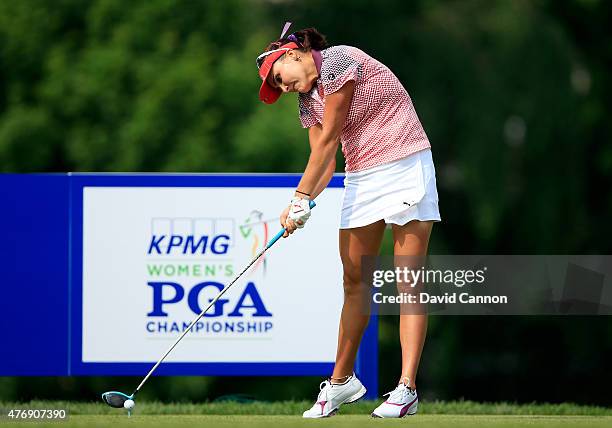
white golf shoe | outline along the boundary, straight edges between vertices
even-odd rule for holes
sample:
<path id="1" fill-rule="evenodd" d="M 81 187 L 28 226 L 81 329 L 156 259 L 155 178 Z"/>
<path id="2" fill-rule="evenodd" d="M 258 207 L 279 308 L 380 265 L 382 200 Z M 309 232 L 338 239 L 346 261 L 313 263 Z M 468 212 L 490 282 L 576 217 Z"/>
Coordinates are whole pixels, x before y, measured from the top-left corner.
<path id="1" fill-rule="evenodd" d="M 320 418 L 332 416 L 336 413 L 342 404 L 348 404 L 359 400 L 366 393 L 366 389 L 354 374 L 343 384 L 333 384 L 327 380 L 320 384 L 320 392 L 315 403 L 312 408 L 303 413 L 303 418 Z"/>
<path id="2" fill-rule="evenodd" d="M 407 415 L 413 415 L 417 413 L 418 405 L 418 398 L 416 390 L 411 389 L 402 383 L 400 383 L 394 390 L 386 394 L 384 394 L 389 396 L 387 400 L 377 407 L 372 413 L 372 417 L 383 418 L 401 418 Z"/>

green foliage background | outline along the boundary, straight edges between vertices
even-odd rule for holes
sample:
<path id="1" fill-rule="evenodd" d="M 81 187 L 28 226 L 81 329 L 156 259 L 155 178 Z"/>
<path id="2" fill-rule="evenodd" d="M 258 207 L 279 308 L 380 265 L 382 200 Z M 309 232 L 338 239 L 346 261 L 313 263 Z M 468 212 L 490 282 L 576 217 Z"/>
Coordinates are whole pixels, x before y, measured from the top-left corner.
<path id="1" fill-rule="evenodd" d="M 327 35 L 331 43 L 355 45 L 389 66 L 406 86 L 433 145 L 443 223 L 435 226 L 430 249 L 433 253 L 536 254 L 610 253 L 611 177 L 612 45 L 608 27 L 612 13 L 612 3 L 604 0 L 490 0 L 439 1 L 431 0 L 334 1 L 248 0 L 0 0 L 0 172 L 122 171 L 201 172 L 302 172 L 309 150 L 306 132 L 299 126 L 296 98 L 286 95 L 274 106 L 265 106 L 256 99 L 260 83 L 253 60 L 289 19 L 296 29 L 313 25 Z M 419 381 L 422 393 L 433 398 L 454 398 L 563 401 L 571 388 L 573 401 L 612 405 L 606 384 L 612 380 L 606 362 L 612 358 L 612 328 L 609 318 L 444 318 L 432 318 Z M 152 381 L 150 395 L 164 399 L 202 399 L 240 389 L 264 398 L 308 398 L 316 392 L 313 379 L 239 379 L 183 378 Z M 80 397 L 106 388 L 107 379 L 30 379 L 0 378 L 0 399 Z M 391 387 L 399 365 L 396 319 L 384 318 L 381 329 L 381 383 Z M 118 383 L 134 384 L 134 379 L 121 378 Z M 388 238 L 382 252 L 390 252 Z"/>

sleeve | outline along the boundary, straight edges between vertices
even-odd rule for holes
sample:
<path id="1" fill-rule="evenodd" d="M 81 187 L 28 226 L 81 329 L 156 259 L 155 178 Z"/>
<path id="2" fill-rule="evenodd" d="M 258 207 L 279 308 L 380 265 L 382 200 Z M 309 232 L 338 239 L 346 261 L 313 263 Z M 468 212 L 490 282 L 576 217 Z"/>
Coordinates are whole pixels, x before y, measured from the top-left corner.
<path id="1" fill-rule="evenodd" d="M 363 68 L 359 61 L 350 56 L 345 52 L 338 52 L 328 58 L 325 67 L 321 74 L 323 89 L 325 97 L 337 91 L 349 81 L 353 80 L 358 83 L 361 78 Z"/>
<path id="2" fill-rule="evenodd" d="M 303 128 L 309 128 L 317 124 L 318 122 L 315 117 L 312 110 L 311 99 L 305 94 L 300 94 L 298 98 L 299 106 L 299 111 L 300 121 Z"/>

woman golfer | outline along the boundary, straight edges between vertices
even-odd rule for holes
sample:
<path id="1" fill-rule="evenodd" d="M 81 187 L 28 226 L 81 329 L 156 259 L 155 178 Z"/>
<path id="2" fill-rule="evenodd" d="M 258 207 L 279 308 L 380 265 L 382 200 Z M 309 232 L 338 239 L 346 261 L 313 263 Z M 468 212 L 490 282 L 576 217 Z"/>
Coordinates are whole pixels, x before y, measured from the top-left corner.
<path id="1" fill-rule="evenodd" d="M 408 93 L 389 68 L 357 48 L 348 46 L 327 47 L 324 36 L 311 27 L 285 36 L 291 23 L 287 23 L 279 39 L 271 44 L 256 60 L 262 82 L 259 95 L 262 102 L 273 104 L 283 92 L 298 92 L 299 114 L 302 126 L 309 129 L 310 155 L 306 168 L 289 206 L 281 213 L 280 222 L 287 230 L 285 236 L 304 226 L 310 215 L 309 200 L 317 197 L 327 186 L 335 169 L 335 154 L 340 143 L 344 154 L 346 174 L 339 235 L 340 254 L 343 267 L 344 302 L 341 314 L 335 367 L 329 380 L 321 383 L 321 390 L 313 407 L 302 414 L 306 419 L 332 416 L 342 404 L 354 402 L 363 396 L 366 390 L 354 373 L 354 364 L 359 345 L 370 316 L 362 310 L 361 257 L 378 255 L 386 224 L 392 224 L 395 256 L 423 256 L 427 253 L 429 237 L 434 221 L 440 221 L 434 166 L 428 138 L 418 118 Z M 400 340 L 402 352 L 402 369 L 397 387 L 389 393 L 388 399 L 373 410 L 372 417 L 396 418 L 416 413 L 418 404 L 415 380 L 427 329 L 426 314 L 400 315 Z"/>

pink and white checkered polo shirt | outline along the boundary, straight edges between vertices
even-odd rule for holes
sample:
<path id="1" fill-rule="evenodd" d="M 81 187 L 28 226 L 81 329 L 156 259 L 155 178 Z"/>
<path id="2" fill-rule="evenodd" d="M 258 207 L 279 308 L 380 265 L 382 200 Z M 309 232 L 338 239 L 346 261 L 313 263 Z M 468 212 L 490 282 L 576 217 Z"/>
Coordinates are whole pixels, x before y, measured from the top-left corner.
<path id="1" fill-rule="evenodd" d="M 351 172 L 362 170 L 396 160 L 430 147 L 428 138 L 420 122 L 408 93 L 390 69 L 358 48 L 340 45 L 328 48 L 320 52 L 322 60 L 319 79 L 316 86 L 308 93 L 299 93 L 299 109 L 302 126 L 308 128 L 318 123 L 322 124 L 326 96 L 339 90 L 348 80 L 356 81 L 354 93 L 346 121 L 341 136 L 342 150 L 346 161 L 345 170 Z M 319 91 L 323 94 L 321 98 Z"/>

